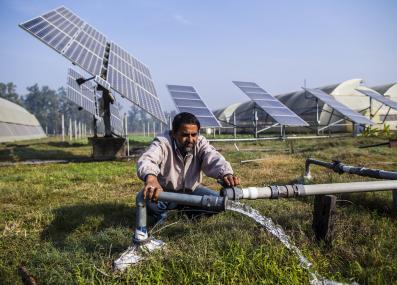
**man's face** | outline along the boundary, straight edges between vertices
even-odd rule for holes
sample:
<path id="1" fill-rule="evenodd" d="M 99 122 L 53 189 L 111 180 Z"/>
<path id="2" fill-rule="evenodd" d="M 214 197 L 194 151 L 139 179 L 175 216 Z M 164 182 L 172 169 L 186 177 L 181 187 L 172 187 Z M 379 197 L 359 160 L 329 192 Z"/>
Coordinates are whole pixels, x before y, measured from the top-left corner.
<path id="1" fill-rule="evenodd" d="M 197 125 L 193 124 L 182 124 L 176 132 L 173 132 L 173 136 L 174 138 L 177 142 L 179 147 L 184 151 L 188 153 L 188 152 L 192 152 L 193 149 L 197 141 L 198 137 L 198 129 Z"/>

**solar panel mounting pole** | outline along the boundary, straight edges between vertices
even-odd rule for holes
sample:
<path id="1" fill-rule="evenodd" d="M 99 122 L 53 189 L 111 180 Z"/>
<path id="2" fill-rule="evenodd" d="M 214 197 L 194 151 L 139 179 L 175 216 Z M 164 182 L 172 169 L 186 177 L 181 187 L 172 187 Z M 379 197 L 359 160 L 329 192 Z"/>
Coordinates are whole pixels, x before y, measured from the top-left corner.
<path id="1" fill-rule="evenodd" d="M 62 142 L 66 141 L 65 140 L 65 129 L 64 118 L 64 114 L 62 114 L 61 116 L 61 120 L 62 136 Z"/>
<path id="2" fill-rule="evenodd" d="M 69 122 L 69 138 L 71 142 L 73 138 L 72 135 L 73 137 L 72 126 L 72 120 L 70 117 Z"/>
<path id="3" fill-rule="evenodd" d="M 369 97 L 370 103 L 370 119 L 374 118 L 373 117 L 372 110 L 372 97 Z"/>
<path id="4" fill-rule="evenodd" d="M 234 133 L 234 137 L 236 140 L 236 115 L 234 111 L 233 114 L 233 121 L 234 127 L 233 125 Z"/>

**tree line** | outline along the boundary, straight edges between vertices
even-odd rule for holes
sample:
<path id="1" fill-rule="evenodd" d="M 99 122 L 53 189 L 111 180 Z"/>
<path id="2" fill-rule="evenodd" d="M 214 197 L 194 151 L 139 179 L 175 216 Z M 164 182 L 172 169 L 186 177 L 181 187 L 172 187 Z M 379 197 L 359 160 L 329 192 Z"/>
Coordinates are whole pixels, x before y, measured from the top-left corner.
<path id="1" fill-rule="evenodd" d="M 46 86 L 40 86 L 37 84 L 26 88 L 27 93 L 21 95 L 16 92 L 16 86 L 13 82 L 5 83 L 0 83 L 0 97 L 20 105 L 36 116 L 42 127 L 49 134 L 60 134 L 62 129 L 61 122 L 61 114 L 63 114 L 65 119 L 65 124 L 68 124 L 69 120 L 78 121 L 91 127 L 93 119 L 91 114 L 83 110 L 79 110 L 77 105 L 66 98 L 66 91 L 64 87 L 54 90 Z M 148 124 L 151 134 L 154 128 L 158 132 L 161 128 L 165 129 L 167 126 L 160 126 L 159 121 L 150 116 L 148 113 L 133 105 L 127 112 L 128 130 L 129 133 L 137 133 L 148 132 Z M 167 118 L 172 114 L 166 113 Z M 119 115 L 123 118 L 123 112 Z"/>

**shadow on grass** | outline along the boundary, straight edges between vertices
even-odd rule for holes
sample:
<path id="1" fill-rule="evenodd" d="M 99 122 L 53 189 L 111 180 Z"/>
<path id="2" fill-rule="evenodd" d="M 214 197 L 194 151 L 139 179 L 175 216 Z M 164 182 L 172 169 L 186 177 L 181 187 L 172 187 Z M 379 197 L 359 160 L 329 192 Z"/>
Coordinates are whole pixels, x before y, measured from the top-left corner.
<path id="1" fill-rule="evenodd" d="M 94 251 L 97 247 L 102 245 L 106 247 L 115 242 L 121 238 L 116 235 L 122 234 L 122 231 L 118 231 L 117 228 L 132 228 L 135 222 L 135 207 L 131 207 L 124 204 L 119 204 L 104 203 L 100 204 L 81 204 L 61 207 L 54 210 L 55 218 L 44 230 L 41 234 L 41 239 L 50 241 L 57 247 L 62 248 L 72 246 L 76 244 L 84 247 L 86 251 Z"/>
<path id="2" fill-rule="evenodd" d="M 82 147 L 87 146 L 90 144 L 84 143 L 73 142 L 71 143 L 66 141 L 64 142 L 60 141 L 58 142 L 50 142 L 46 143 L 50 146 L 59 147 Z"/>
<path id="3" fill-rule="evenodd" d="M 54 159 L 74 159 L 88 157 L 83 155 L 76 155 L 71 152 L 58 149 L 52 150 L 37 149 L 27 146 L 22 146 L 18 145 L 12 149 L 0 149 L 0 161 L 13 161 L 32 160 L 36 159 L 40 160 L 47 159 L 47 160 Z"/>

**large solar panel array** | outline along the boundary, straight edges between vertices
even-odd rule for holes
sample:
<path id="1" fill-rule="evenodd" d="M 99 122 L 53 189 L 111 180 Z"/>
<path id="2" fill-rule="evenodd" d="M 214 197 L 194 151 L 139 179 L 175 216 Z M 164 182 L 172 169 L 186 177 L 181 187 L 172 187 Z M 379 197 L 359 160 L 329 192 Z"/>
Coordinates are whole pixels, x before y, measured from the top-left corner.
<path id="1" fill-rule="evenodd" d="M 352 110 L 343 104 L 334 99 L 334 98 L 323 91 L 319 89 L 316 89 L 302 88 L 306 91 L 313 96 L 317 98 L 335 110 L 340 113 L 348 119 L 355 123 L 360 124 L 370 125 L 374 125 L 374 123 L 361 114 L 353 110 Z"/>
<path id="2" fill-rule="evenodd" d="M 94 84 L 90 81 L 88 81 L 80 85 L 76 81 L 77 78 L 81 78 L 83 76 L 69 67 L 68 73 L 67 84 L 67 91 L 66 95 L 68 99 L 77 104 L 77 105 L 90 113 L 95 116 L 98 116 L 98 111 L 96 101 L 95 88 Z"/>
<path id="3" fill-rule="evenodd" d="M 108 45 L 110 47 L 108 67 L 106 80 L 110 83 L 111 88 L 133 103 L 137 105 L 161 121 L 166 122 L 149 70 L 146 66 L 120 47 L 113 43 L 108 41 L 105 35 L 104 35 L 86 23 L 76 15 L 64 7 L 61 7 L 26 22 L 20 24 L 21 27 L 58 52 L 91 74 L 101 76 L 105 53 Z"/>
<path id="4" fill-rule="evenodd" d="M 176 106 L 179 112 L 188 112 L 195 115 L 200 122 L 202 127 L 220 127 L 219 123 L 213 114 L 208 108 L 202 100 L 198 94 L 194 87 L 190 86 L 174 85 L 166 85 Z"/>
<path id="5" fill-rule="evenodd" d="M 253 101 L 278 123 L 282 125 L 291 126 L 309 126 L 309 124 L 299 117 L 292 111 L 286 106 L 277 99 L 253 82 L 249 82 L 233 81 L 234 84 L 239 88 Z"/>
<path id="6" fill-rule="evenodd" d="M 374 99 L 392 108 L 397 110 L 397 102 L 393 101 L 390 99 L 383 96 L 377 92 L 375 91 L 364 89 L 355 89 L 358 91 L 369 97 Z"/>

